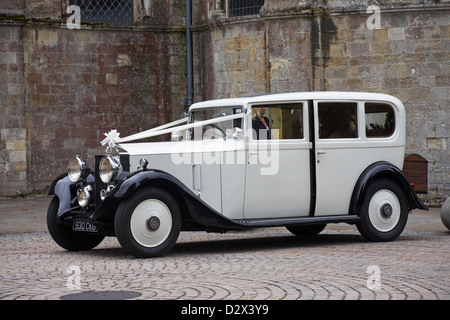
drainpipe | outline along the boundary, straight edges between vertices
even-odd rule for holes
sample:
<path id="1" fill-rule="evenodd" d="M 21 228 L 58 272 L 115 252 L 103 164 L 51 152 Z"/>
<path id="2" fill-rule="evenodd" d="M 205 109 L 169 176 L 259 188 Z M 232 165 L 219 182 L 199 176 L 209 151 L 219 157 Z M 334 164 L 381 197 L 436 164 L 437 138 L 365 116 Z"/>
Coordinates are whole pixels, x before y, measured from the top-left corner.
<path id="1" fill-rule="evenodd" d="M 192 36 L 190 28 L 192 23 L 192 0 L 186 0 L 186 32 L 187 44 L 186 42 L 187 50 L 187 96 L 184 100 L 184 107 L 188 108 L 193 104 L 194 98 L 193 72 L 193 55 L 192 40 Z"/>

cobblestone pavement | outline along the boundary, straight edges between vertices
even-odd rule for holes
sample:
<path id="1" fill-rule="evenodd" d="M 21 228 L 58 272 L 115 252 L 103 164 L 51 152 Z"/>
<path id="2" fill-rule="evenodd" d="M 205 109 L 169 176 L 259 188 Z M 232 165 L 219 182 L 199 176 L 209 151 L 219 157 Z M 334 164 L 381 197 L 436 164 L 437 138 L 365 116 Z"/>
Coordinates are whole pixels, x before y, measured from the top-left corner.
<path id="1" fill-rule="evenodd" d="M 426 213 L 426 223 L 413 213 L 410 217 L 407 228 L 396 241 L 385 243 L 373 243 L 365 241 L 353 226 L 335 225 L 327 227 L 319 236 L 308 239 L 298 239 L 283 228 L 259 229 L 247 232 L 233 232 L 222 234 L 195 232 L 182 233 L 173 250 L 166 257 L 149 259 L 135 259 L 123 251 L 115 238 L 107 238 L 95 249 L 83 252 L 68 252 L 56 245 L 47 232 L 39 230 L 32 232 L 7 232 L 6 218 L 0 220 L 3 227 L 0 231 L 0 299 L 7 300 L 90 298 L 113 299 L 129 298 L 134 299 L 273 299 L 277 300 L 314 299 L 371 299 L 415 300 L 420 299 L 450 299 L 450 284 L 448 268 L 450 260 L 450 232 L 439 224 L 439 212 Z M 8 207 L 4 202 L 0 209 Z"/>

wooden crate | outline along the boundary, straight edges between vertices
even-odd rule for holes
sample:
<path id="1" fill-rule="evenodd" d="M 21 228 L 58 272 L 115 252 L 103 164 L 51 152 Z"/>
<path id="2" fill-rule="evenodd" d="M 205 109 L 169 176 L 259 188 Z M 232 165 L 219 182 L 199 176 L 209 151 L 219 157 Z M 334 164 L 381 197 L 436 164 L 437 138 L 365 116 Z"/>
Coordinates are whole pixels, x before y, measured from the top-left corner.
<path id="1" fill-rule="evenodd" d="M 416 193 L 427 193 L 427 185 L 428 161 L 420 155 L 416 154 L 410 154 L 405 157 L 404 161 L 403 170 L 402 170 L 404 174 L 408 180 L 412 185 Z"/>

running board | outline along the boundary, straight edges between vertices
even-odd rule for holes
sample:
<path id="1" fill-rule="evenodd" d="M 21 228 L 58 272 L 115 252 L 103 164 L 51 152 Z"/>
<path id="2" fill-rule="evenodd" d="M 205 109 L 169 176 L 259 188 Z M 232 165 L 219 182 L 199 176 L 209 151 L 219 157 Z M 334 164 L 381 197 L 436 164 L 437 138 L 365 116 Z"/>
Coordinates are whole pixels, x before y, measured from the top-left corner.
<path id="1" fill-rule="evenodd" d="M 356 215 L 341 215 L 337 216 L 332 216 L 306 217 L 286 218 L 262 219 L 232 220 L 241 225 L 249 227 L 268 227 L 298 225 L 316 224 L 327 223 L 348 223 L 353 224 L 360 221 L 360 217 Z"/>

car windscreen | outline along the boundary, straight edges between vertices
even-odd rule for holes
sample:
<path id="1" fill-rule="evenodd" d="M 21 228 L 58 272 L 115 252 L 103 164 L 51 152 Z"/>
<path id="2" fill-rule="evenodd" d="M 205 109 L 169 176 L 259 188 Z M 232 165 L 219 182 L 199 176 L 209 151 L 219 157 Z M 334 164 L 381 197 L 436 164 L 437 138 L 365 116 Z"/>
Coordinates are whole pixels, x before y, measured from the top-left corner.
<path id="1" fill-rule="evenodd" d="M 219 107 L 199 109 L 191 111 L 190 119 L 190 123 L 194 123 L 214 119 L 219 119 L 217 122 L 207 124 L 191 129 L 191 135 L 194 140 L 213 139 L 225 139 L 228 137 L 233 136 L 237 131 L 242 129 L 243 122 L 242 118 L 234 119 L 227 119 L 227 116 L 237 115 L 243 112 L 242 106 L 229 106 L 225 107 Z M 221 118 L 223 118 L 223 122 L 219 120 Z"/>

